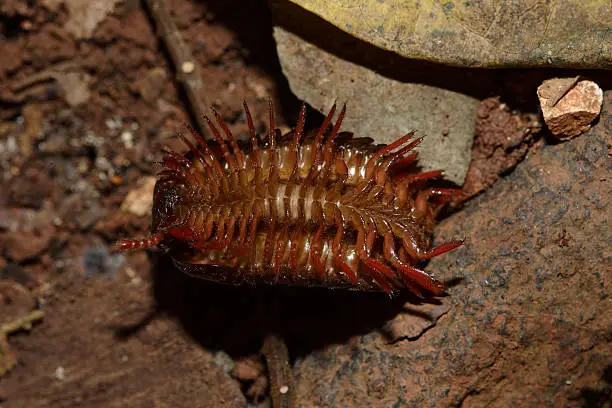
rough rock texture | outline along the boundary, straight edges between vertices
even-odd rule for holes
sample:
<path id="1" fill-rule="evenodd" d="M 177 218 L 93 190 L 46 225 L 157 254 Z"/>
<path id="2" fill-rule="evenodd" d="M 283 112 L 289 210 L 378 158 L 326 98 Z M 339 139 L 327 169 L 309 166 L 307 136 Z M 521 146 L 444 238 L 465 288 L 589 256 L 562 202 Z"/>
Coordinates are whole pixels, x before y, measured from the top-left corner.
<path id="1" fill-rule="evenodd" d="M 577 135 L 589 129 L 594 119 L 599 115 L 603 100 L 603 91 L 594 81 L 583 80 L 577 82 L 578 78 L 555 78 L 543 82 L 537 91 L 545 123 L 552 133 L 560 139 L 567 139 Z"/>
<path id="2" fill-rule="evenodd" d="M 611 34 L 609 28 L 612 24 L 612 8 L 608 0 L 575 1 L 571 0 L 549 1 L 518 0 L 509 2 L 492 0 L 464 1 L 347 0 L 337 1 L 295 0 L 287 1 L 273 0 L 272 3 L 282 3 L 287 8 L 298 8 L 304 13 L 311 12 L 353 36 L 408 58 L 424 59 L 453 65 L 487 67 L 532 66 L 566 66 L 599 68 L 612 65 Z"/>
<path id="3" fill-rule="evenodd" d="M 479 101 L 470 95 L 422 82 L 419 73 L 409 72 L 410 66 L 405 67 L 407 76 L 401 79 L 381 74 L 380 70 L 345 60 L 328 50 L 323 49 L 280 27 L 275 27 L 274 32 L 281 65 L 293 92 L 300 98 L 326 114 L 334 101 L 348 103 L 347 114 L 343 123 L 343 129 L 352 131 L 359 137 L 372 137 L 376 142 L 388 144 L 412 130 L 417 130 L 419 135 L 427 136 L 419 147 L 419 162 L 424 171 L 442 169 L 447 179 L 459 185 L 463 183 L 469 164 L 477 110 Z"/>
<path id="4" fill-rule="evenodd" d="M 518 163 L 523 160 L 534 142 L 534 137 L 540 130 L 541 124 L 538 116 L 534 114 L 515 112 L 506 104 L 501 102 L 500 97 L 490 97 L 480 103 L 477 114 L 476 127 L 476 135 L 472 149 L 470 166 L 463 188 L 465 195 L 456 201 L 463 201 L 485 190 L 494 184 L 502 175 L 507 173 Z"/>
<path id="5" fill-rule="evenodd" d="M 313 353 L 297 363 L 296 370 L 299 402 L 302 407 L 369 406 L 415 406 L 446 407 L 519 406 L 523 407 L 598 406 L 612 396 L 610 373 L 612 369 L 612 324 L 610 288 L 610 228 L 606 221 L 609 215 L 610 179 L 608 151 L 610 145 L 612 92 L 606 92 L 601 121 L 584 136 L 563 144 L 543 148 L 518 165 L 514 172 L 441 224 L 436 238 L 440 241 L 465 235 L 466 246 L 431 262 L 427 269 L 442 277 L 464 279 L 449 290 L 451 307 L 435 326 L 413 341 L 404 340 L 389 344 L 383 336 L 373 332 Z"/>

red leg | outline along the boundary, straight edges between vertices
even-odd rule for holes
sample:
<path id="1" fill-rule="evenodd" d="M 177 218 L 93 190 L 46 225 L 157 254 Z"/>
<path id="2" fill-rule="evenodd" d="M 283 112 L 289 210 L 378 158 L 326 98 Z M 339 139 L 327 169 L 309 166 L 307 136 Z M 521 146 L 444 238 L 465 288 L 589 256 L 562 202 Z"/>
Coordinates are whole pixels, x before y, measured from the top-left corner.
<path id="1" fill-rule="evenodd" d="M 320 173 L 320 166 L 323 161 L 323 149 L 322 139 L 324 134 L 328 127 L 335 112 L 336 108 L 336 103 L 334 103 L 323 123 L 319 129 L 315 137 L 313 144 L 313 149 L 314 158 L 312 162 L 311 168 L 307 177 L 305 181 L 307 183 L 312 183 L 317 177 Z"/>
<path id="2" fill-rule="evenodd" d="M 203 158 L 207 164 L 214 166 L 215 169 L 220 177 L 224 177 L 224 173 L 221 166 L 219 162 L 208 146 L 208 144 L 200 134 L 190 125 L 186 124 L 187 128 L 195 139 L 198 144 L 199 148 L 198 150 L 200 151 Z"/>
<path id="3" fill-rule="evenodd" d="M 364 237 L 366 233 L 362 230 L 358 230 L 358 235 L 357 242 L 362 245 L 357 245 L 357 250 L 361 261 L 371 268 L 381 273 L 387 277 L 393 279 L 394 277 L 394 273 L 392 269 L 382 263 L 371 258 L 367 250 L 367 245 Z"/>
<path id="4" fill-rule="evenodd" d="M 348 277 L 355 285 L 358 283 L 356 273 L 342 260 L 342 244 L 343 230 L 342 226 L 339 226 L 334 240 L 332 246 L 332 257 L 336 264 L 340 266 L 343 271 Z"/>
<path id="5" fill-rule="evenodd" d="M 403 279 L 407 286 L 411 289 L 411 281 L 439 296 L 444 293 L 444 287 L 442 283 L 435 279 L 425 272 L 403 262 L 399 258 L 395 252 L 393 236 L 389 233 L 384 236 L 383 249 L 386 259 L 390 261 L 402 274 Z M 418 290 L 416 294 L 420 294 Z"/>
<path id="6" fill-rule="evenodd" d="M 141 239 L 121 239 L 115 244 L 115 248 L 121 251 L 134 249 L 151 248 L 157 246 L 162 240 L 164 236 L 163 232 L 159 232 L 148 237 Z"/>
<path id="7" fill-rule="evenodd" d="M 264 263 L 271 263 L 272 261 L 274 248 L 275 236 L 276 236 L 275 231 L 275 223 L 272 221 L 269 225 L 268 230 L 266 236 L 263 259 Z"/>
<path id="8" fill-rule="evenodd" d="M 372 261 L 369 256 L 373 242 L 373 239 L 370 233 L 367 240 L 364 232 L 362 228 L 358 232 L 356 247 L 360 261 L 364 263 L 369 269 L 370 275 L 388 295 L 392 291 L 391 287 L 382 275 L 384 275 L 393 280 L 394 276 L 393 271 L 385 266 Z"/>
<path id="9" fill-rule="evenodd" d="M 370 180 L 374 175 L 374 171 L 380 159 L 405 143 L 413 137 L 415 132 L 413 131 L 403 136 L 392 143 L 383 147 L 379 150 L 370 158 L 366 164 L 365 178 Z M 393 159 L 399 158 L 408 151 L 416 146 L 423 138 L 419 138 L 401 149 L 397 152 L 392 154 Z M 389 165 L 394 161 L 390 160 Z"/>
<path id="10" fill-rule="evenodd" d="M 336 109 L 336 103 L 334 103 L 332 107 L 328 113 L 324 121 L 316 134 L 313 146 L 314 150 L 313 154 L 315 155 L 313 161 L 311 169 L 311 173 L 315 171 L 322 162 L 322 158 L 323 144 L 322 145 L 323 136 L 329 125 L 330 124 Z"/>
<path id="11" fill-rule="evenodd" d="M 404 232 L 402 239 L 403 246 L 410 256 L 414 259 L 418 259 L 422 260 L 426 259 L 430 259 L 434 257 L 450 251 L 462 245 L 464 241 L 453 241 L 446 243 L 440 245 L 432 249 L 427 250 L 423 250 L 410 234 L 408 232 Z"/>
<path id="12" fill-rule="evenodd" d="M 228 141 L 229 141 L 231 146 L 239 168 L 243 168 L 244 164 L 244 157 L 227 125 L 224 121 L 219 113 L 213 108 L 212 109 L 213 113 L 222 129 L 227 137 Z"/>
<path id="13" fill-rule="evenodd" d="M 260 151 L 258 143 L 258 138 L 256 134 L 255 129 L 251 115 L 246 101 L 243 102 L 244 109 L 248 124 L 250 134 L 252 149 L 253 154 L 255 158 L 256 170 L 261 167 L 261 158 Z"/>
<path id="14" fill-rule="evenodd" d="M 441 188 L 432 188 L 425 190 L 421 191 L 417 196 L 415 202 L 415 210 L 419 216 L 424 216 L 427 212 L 428 205 L 430 197 L 434 196 L 451 198 L 456 197 L 463 195 L 463 191 L 459 189 Z"/>
<path id="15" fill-rule="evenodd" d="M 207 115 L 203 115 L 203 116 L 214 135 L 217 142 L 231 170 L 236 170 L 237 168 L 236 163 L 225 142 L 221 136 L 218 130 L 214 124 Z"/>
<path id="16" fill-rule="evenodd" d="M 344 104 L 342 110 L 341 110 L 331 131 L 327 138 L 324 148 L 324 162 L 328 163 L 331 161 L 331 157 L 334 149 L 333 148 L 334 141 L 337 135 L 342 123 L 344 117 L 346 112 L 346 104 Z"/>
<path id="17" fill-rule="evenodd" d="M 173 151 L 169 151 L 167 157 L 163 160 L 163 164 L 166 169 L 171 170 L 178 171 L 187 182 L 191 185 L 195 185 L 195 177 L 191 171 L 192 167 L 190 163 L 185 158 L 185 157 Z"/>
<path id="18" fill-rule="evenodd" d="M 299 151 L 300 141 L 303 135 L 303 131 L 305 122 L 306 108 L 305 104 L 302 104 L 300 110 L 296 127 L 294 131 L 294 135 L 293 142 L 290 148 L 290 158 L 289 162 L 294 164 L 292 170 L 289 180 L 295 180 L 298 171 L 299 163 Z"/>
<path id="19" fill-rule="evenodd" d="M 298 246 L 299 242 L 299 238 L 302 232 L 303 226 L 301 223 L 298 223 L 295 228 L 294 234 L 292 235 L 290 243 L 290 262 L 292 273 L 294 280 L 295 280 L 297 273 L 297 256 L 299 255 L 297 252 L 299 248 Z"/>
<path id="20" fill-rule="evenodd" d="M 396 176 L 394 180 L 398 183 L 408 184 L 412 183 L 416 181 L 425 180 L 430 180 L 436 178 L 442 177 L 443 171 L 441 170 L 435 170 L 433 171 L 420 173 L 412 174 L 414 173 L 406 174 L 401 174 Z"/>
<path id="21" fill-rule="evenodd" d="M 276 249 L 274 262 L 275 274 L 275 282 L 278 280 L 282 258 L 285 252 L 286 248 L 283 244 L 287 242 L 288 236 L 288 225 L 285 225 L 276 243 Z"/>
<path id="22" fill-rule="evenodd" d="M 323 231 L 323 225 L 320 225 L 312 240 L 311 244 L 312 258 L 312 263 L 315 269 L 319 274 L 322 280 L 325 276 L 325 271 L 322 263 L 321 262 L 321 235 Z"/>
<path id="23" fill-rule="evenodd" d="M 212 176 L 212 172 L 210 166 L 206 163 L 205 159 L 200 151 L 186 137 L 182 132 L 178 132 L 178 136 L 188 147 L 191 153 L 195 155 L 202 166 L 203 169 L 206 173 L 209 183 L 213 185 L 213 190 L 218 191 L 218 186 L 216 182 Z M 199 184 L 204 184 L 205 182 L 204 178 L 201 172 L 196 169 L 194 173 L 197 179 Z"/>

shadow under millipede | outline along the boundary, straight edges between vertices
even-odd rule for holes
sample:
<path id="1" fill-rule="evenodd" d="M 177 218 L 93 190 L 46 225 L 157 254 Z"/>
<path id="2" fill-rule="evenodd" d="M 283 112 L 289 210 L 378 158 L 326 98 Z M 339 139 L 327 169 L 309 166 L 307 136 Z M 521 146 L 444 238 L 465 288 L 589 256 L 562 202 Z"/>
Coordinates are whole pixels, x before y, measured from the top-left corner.
<path id="1" fill-rule="evenodd" d="M 420 299 L 408 293 L 402 293 L 392 299 L 383 293 L 360 292 L 319 288 L 256 286 L 233 286 L 214 283 L 187 276 L 175 268 L 170 258 L 155 250 L 152 254 L 152 271 L 155 308 L 139 322 L 132 325 L 113 328 L 119 338 L 133 335 L 162 313 L 177 318 L 187 333 L 206 349 L 223 351 L 236 358 L 259 352 L 266 334 L 280 333 L 287 344 L 293 359 L 304 356 L 327 345 L 345 342 L 351 337 L 382 329 L 387 321 L 401 313 L 408 313 L 404 307 L 406 303 L 440 303 L 440 298 Z M 446 282 L 450 287 L 457 282 Z"/>

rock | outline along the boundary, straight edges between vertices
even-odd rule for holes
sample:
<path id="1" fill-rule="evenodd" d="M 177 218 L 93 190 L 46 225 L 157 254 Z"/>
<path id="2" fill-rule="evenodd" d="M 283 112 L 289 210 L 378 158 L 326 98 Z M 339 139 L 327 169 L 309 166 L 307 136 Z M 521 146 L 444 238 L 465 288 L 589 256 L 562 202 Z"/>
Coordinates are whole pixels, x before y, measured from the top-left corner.
<path id="1" fill-rule="evenodd" d="M 14 181 L 9 188 L 9 205 L 16 207 L 23 207 L 38 210 L 42 209 L 46 199 L 51 195 L 53 188 L 53 183 L 51 178 L 43 169 L 34 165 L 26 169 L 20 176 L 16 177 Z"/>
<path id="2" fill-rule="evenodd" d="M 58 11 L 63 4 L 68 11 L 69 17 L 64 26 L 64 28 L 78 39 L 89 39 L 100 22 L 106 18 L 108 14 L 112 12 L 119 0 L 97 0 L 90 2 L 84 3 L 77 0 L 44 0 L 43 5 L 53 11 Z"/>
<path id="3" fill-rule="evenodd" d="M 353 132 L 358 137 L 371 137 L 378 143 L 390 143 L 412 130 L 417 130 L 417 135 L 426 136 L 419 148 L 419 163 L 423 171 L 443 169 L 445 178 L 459 185 L 463 184 L 469 165 L 475 126 L 474 122 L 479 101 L 474 97 L 437 84 L 444 75 L 433 75 L 436 79 L 425 79 L 422 70 L 427 70 L 400 59 L 393 67 L 381 68 L 390 70 L 388 74 L 381 75 L 379 67 L 360 65 L 319 47 L 280 27 L 274 27 L 274 34 L 282 68 L 294 94 L 325 114 L 336 100 L 340 103 L 347 102 L 347 113 L 342 126 L 343 130 Z M 383 60 L 387 55 L 382 55 L 375 60 Z M 353 44 L 343 47 L 349 49 Z"/>
<path id="4" fill-rule="evenodd" d="M 429 2 L 396 0 L 375 1 L 357 0 L 329 1 L 303 0 L 275 1 L 270 2 L 277 8 L 283 8 L 281 23 L 287 24 L 288 15 L 293 11 L 293 20 L 300 18 L 299 24 L 305 25 L 305 19 L 320 19 L 355 37 L 408 58 L 432 61 L 449 65 L 475 67 L 552 66 L 604 68 L 612 66 L 611 34 L 609 28 L 612 24 L 612 15 L 609 4 L 604 1 L 585 2 L 571 1 L 552 2 L 544 1 L 524 1 L 502 2 L 494 0 Z"/>
<path id="5" fill-rule="evenodd" d="M 232 371 L 232 376 L 242 382 L 250 381 L 254 381 L 262 375 L 265 371 L 265 367 L 261 360 L 260 356 L 250 356 L 246 358 L 236 361 L 234 367 Z"/>
<path id="6" fill-rule="evenodd" d="M 143 216 L 151 213 L 153 205 L 153 194 L 156 181 L 155 177 L 150 176 L 142 178 L 140 185 L 137 189 L 130 191 L 121 205 L 121 210 L 134 214 L 138 216 Z"/>
<path id="7" fill-rule="evenodd" d="M 612 358 L 609 270 L 609 185 L 610 173 L 605 124 L 610 120 L 610 108 L 604 109 L 601 120 L 591 130 L 588 137 L 575 139 L 563 144 L 545 146 L 532 154 L 513 171 L 480 196 L 465 205 L 464 209 L 442 222 L 436 232 L 437 242 L 466 237 L 464 248 L 433 259 L 426 270 L 441 278 L 461 280 L 449 289 L 450 310 L 429 330 L 414 341 L 405 340 L 389 344 L 388 339 L 375 331 L 355 336 L 348 342 L 331 344 L 306 356 L 295 369 L 300 406 L 513 406 L 564 406 L 587 406 L 592 393 L 609 394 L 609 375 Z M 612 106 L 612 92 L 606 92 L 604 106 Z"/>
<path id="8" fill-rule="evenodd" d="M 22 113 L 25 120 L 26 128 L 24 132 L 19 136 L 20 150 L 24 156 L 29 157 L 32 153 L 34 144 L 41 135 L 41 122 L 43 115 L 43 113 L 40 105 L 36 103 L 32 103 L 23 107 Z"/>
<path id="9" fill-rule="evenodd" d="M 77 72 L 56 72 L 54 77 L 64 92 L 64 97 L 69 106 L 75 107 L 88 101 L 91 95 L 89 87 L 89 83 L 92 79 L 91 76 L 85 73 Z"/>
<path id="10" fill-rule="evenodd" d="M 24 261 L 33 259 L 40 255 L 49 245 L 54 232 L 54 228 L 49 227 L 36 231 L 23 231 L 0 234 L 0 247 L 4 248 L 3 252 L 5 257 L 15 262 L 19 263 Z"/>
<path id="11" fill-rule="evenodd" d="M 491 97 L 482 101 L 479 107 L 476 123 L 476 135 L 472 150 L 472 161 L 463 187 L 464 195 L 460 200 L 464 200 L 485 190 L 495 183 L 501 176 L 509 171 L 524 159 L 534 141 L 533 135 L 538 133 L 542 125 L 535 114 L 515 113 L 505 104 L 501 102 L 499 97 Z"/>
<path id="12" fill-rule="evenodd" d="M 538 88 L 537 92 L 545 122 L 552 134 L 561 139 L 568 139 L 584 132 L 589 129 L 591 124 L 600 113 L 603 100 L 603 91 L 595 82 L 584 80 L 578 81 L 578 78 L 554 78 L 543 82 Z"/>

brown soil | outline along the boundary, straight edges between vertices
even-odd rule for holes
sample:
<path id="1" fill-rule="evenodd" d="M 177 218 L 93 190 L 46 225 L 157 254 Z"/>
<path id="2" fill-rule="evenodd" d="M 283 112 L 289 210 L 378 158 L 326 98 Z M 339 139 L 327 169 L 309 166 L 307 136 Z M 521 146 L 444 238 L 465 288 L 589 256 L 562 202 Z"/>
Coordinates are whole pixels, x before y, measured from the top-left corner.
<path id="1" fill-rule="evenodd" d="M 44 311 L 44 319 L 9 335 L 7 343 L 0 332 L 0 407 L 246 406 L 248 400 L 267 407 L 265 370 L 259 352 L 264 334 L 284 328 L 292 357 L 299 359 L 326 346 L 378 329 L 398 313 L 407 298 L 390 301 L 383 296 L 301 290 L 222 287 L 181 276 L 157 251 L 123 254 L 108 252 L 112 243 L 120 237 L 146 235 L 151 216 L 133 214 L 119 209 L 129 192 L 142 188 L 146 179 L 154 174 L 162 145 L 177 146 L 176 130 L 190 119 L 183 92 L 177 85 L 167 52 L 155 36 L 151 20 L 136 1 L 120 2 L 113 13 L 101 16 L 99 24 L 88 31 L 86 17 L 77 18 L 79 1 L 44 0 L 38 3 L 9 0 L 0 3 L 0 185 L 0 325 L 11 323 L 38 308 Z M 171 15 L 202 69 L 207 99 L 216 106 L 235 134 L 247 133 L 241 110 L 242 100 L 247 100 L 258 128 L 265 128 L 267 97 L 273 97 L 281 126 L 291 125 L 299 105 L 282 76 L 272 38 L 271 23 L 265 2 L 206 2 L 170 0 Z M 494 99 L 483 101 L 473 167 L 468 178 L 469 194 L 481 192 L 524 157 L 533 140 L 533 117 L 510 114 Z M 360 309 L 360 318 L 346 325 L 337 324 Z"/>

